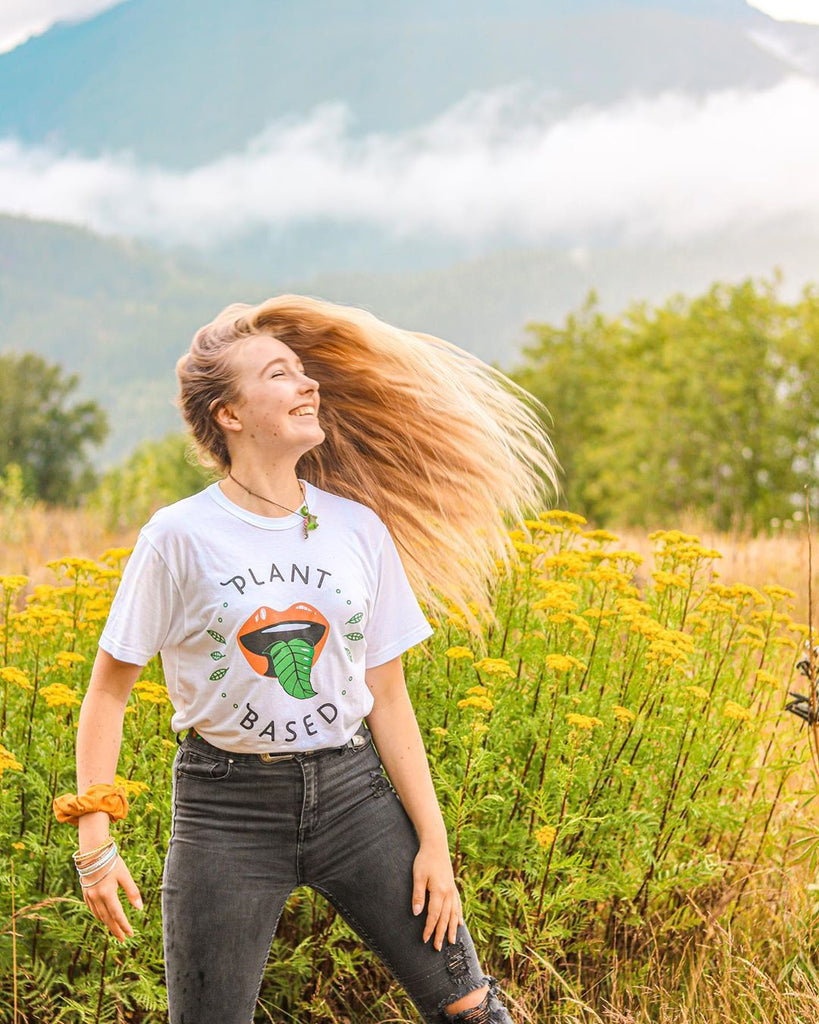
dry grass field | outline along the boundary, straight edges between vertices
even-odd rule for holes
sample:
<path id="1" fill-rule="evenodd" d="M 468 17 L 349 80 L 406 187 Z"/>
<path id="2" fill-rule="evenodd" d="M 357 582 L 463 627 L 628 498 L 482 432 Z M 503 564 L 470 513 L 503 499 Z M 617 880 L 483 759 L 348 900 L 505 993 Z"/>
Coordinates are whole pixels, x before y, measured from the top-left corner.
<path id="1" fill-rule="evenodd" d="M 24 573 L 35 583 L 52 581 L 45 562 L 68 555 L 96 558 L 108 547 L 132 545 L 136 537 L 137 529 L 112 530 L 105 525 L 102 516 L 83 510 L 56 509 L 35 505 L 27 509 L 0 513 L 0 573 Z M 795 528 L 770 536 L 750 536 L 719 534 L 695 523 L 666 524 L 667 529 L 678 528 L 697 537 L 707 546 L 723 554 L 715 567 L 721 581 L 728 584 L 742 582 L 759 588 L 767 584 L 778 584 L 794 591 L 796 596 L 794 614 L 798 621 L 808 622 L 808 545 L 806 528 Z M 646 577 L 652 568 L 651 559 L 652 545 L 647 531 L 612 528 L 619 536 L 622 547 L 639 552 L 646 560 L 640 570 L 640 578 Z M 814 528 L 813 555 L 813 587 L 815 595 L 819 576 L 819 532 Z"/>

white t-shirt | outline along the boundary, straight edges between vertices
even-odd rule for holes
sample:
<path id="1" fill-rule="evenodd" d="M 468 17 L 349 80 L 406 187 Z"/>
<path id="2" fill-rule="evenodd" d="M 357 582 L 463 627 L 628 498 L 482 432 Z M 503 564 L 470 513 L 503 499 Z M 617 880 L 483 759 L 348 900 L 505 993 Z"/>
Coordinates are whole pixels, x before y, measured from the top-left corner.
<path id="1" fill-rule="evenodd" d="M 343 745 L 354 733 L 374 703 L 364 677 L 365 670 L 391 660 L 433 632 L 411 590 L 395 546 L 384 524 L 373 511 L 358 503 L 320 490 L 303 480 L 308 506 L 320 523 L 305 539 L 301 515 L 268 518 L 247 511 L 228 500 L 217 484 L 157 512 L 141 532 L 125 570 L 99 645 L 120 661 L 142 665 L 160 650 L 168 691 L 175 710 L 171 725 L 176 732 L 192 727 L 215 746 L 234 752 L 287 752 Z"/>

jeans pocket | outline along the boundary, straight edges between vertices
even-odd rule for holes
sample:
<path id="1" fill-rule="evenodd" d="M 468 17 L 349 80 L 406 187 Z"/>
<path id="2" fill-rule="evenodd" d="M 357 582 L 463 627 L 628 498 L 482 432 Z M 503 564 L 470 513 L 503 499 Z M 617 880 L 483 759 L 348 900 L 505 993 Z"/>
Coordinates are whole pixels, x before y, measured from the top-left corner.
<path id="1" fill-rule="evenodd" d="M 231 773 L 234 761 L 227 759 L 213 760 L 189 751 L 183 751 L 176 765 L 177 776 L 206 781 L 220 781 L 226 779 Z"/>

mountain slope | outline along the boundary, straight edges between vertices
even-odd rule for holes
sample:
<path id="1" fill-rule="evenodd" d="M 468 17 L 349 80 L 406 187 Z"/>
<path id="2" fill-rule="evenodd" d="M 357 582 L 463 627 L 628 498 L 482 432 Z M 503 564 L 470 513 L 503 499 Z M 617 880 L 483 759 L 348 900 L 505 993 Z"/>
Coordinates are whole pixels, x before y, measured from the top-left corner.
<path id="1" fill-rule="evenodd" d="M 239 149 L 277 118 L 300 118 L 324 102 L 343 101 L 352 110 L 358 132 L 399 131 L 428 121 L 470 93 L 522 82 L 553 97 L 555 117 L 580 103 L 608 104 L 626 96 L 680 88 L 693 93 L 734 86 L 767 86 L 780 78 L 788 64 L 779 54 L 755 45 L 747 31 L 770 23 L 739 0 L 703 2 L 560 3 L 541 0 L 468 0 L 443 5 L 432 0 L 354 0 L 343 5 L 311 0 L 130 0 L 80 24 L 60 25 L 0 58 L 0 135 L 89 155 L 126 151 L 138 161 L 190 168 Z"/>

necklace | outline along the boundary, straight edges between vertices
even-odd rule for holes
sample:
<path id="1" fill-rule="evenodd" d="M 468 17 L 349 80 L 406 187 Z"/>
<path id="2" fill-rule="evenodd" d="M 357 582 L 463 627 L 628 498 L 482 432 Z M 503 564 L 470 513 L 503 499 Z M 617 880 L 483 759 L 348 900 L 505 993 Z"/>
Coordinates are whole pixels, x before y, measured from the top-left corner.
<path id="1" fill-rule="evenodd" d="M 236 479 L 229 470 L 228 477 L 232 480 L 248 494 L 258 499 L 266 502 L 284 510 L 292 514 L 296 514 L 302 517 L 303 534 L 305 539 L 308 539 L 309 532 L 317 528 L 319 524 L 316 515 L 310 512 L 307 504 L 305 491 L 302 482 L 298 481 L 304 503 L 298 511 L 292 510 L 278 502 L 256 493 Z"/>

